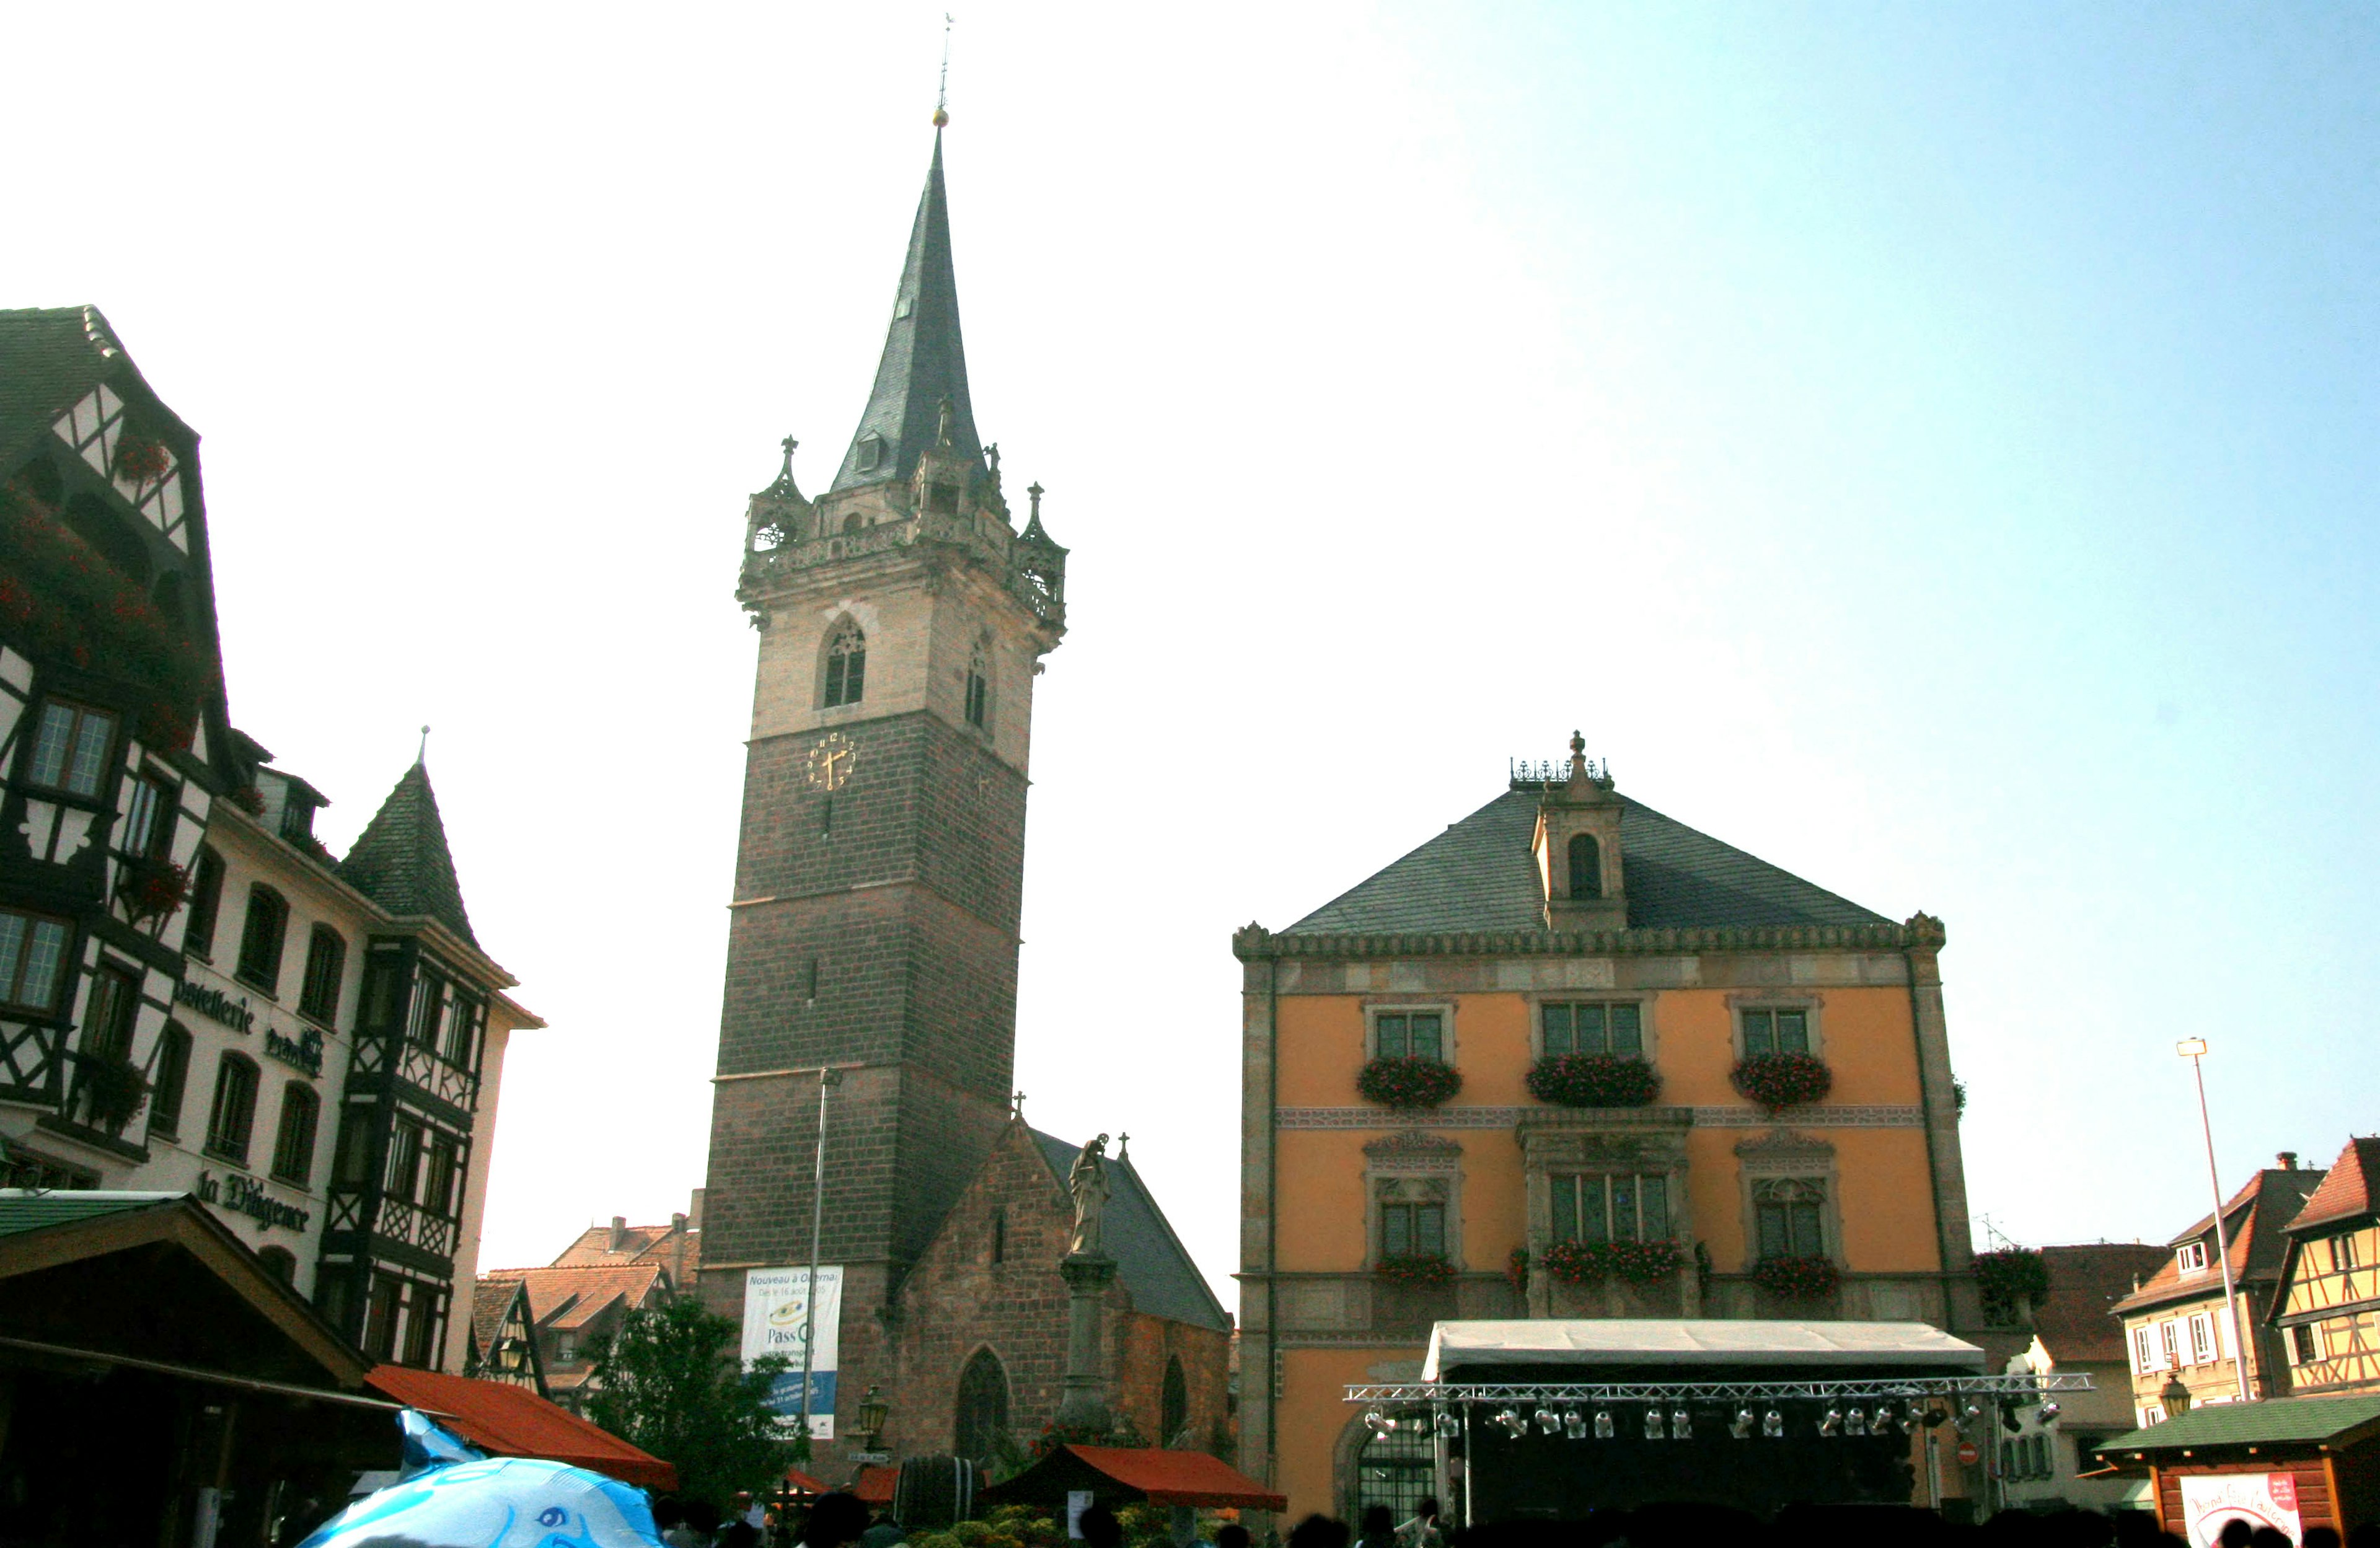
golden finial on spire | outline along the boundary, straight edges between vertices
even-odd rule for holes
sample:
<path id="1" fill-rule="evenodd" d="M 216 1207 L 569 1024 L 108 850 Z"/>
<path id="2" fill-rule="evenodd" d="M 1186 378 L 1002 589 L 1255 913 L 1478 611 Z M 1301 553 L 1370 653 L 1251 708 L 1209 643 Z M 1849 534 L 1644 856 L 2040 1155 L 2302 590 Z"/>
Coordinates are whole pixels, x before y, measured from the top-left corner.
<path id="1" fill-rule="evenodd" d="M 937 105 L 931 122 L 938 130 L 945 127 L 949 121 L 947 110 L 947 80 L 950 47 L 950 37 L 954 19 L 950 14 L 945 13 L 945 34 Z"/>

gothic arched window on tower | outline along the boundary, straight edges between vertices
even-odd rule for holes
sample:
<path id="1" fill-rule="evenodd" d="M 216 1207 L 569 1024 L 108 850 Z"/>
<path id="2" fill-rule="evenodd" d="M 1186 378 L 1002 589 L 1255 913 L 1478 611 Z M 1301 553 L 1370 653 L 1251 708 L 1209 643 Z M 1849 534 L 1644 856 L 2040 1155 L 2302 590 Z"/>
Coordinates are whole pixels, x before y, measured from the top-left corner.
<path id="1" fill-rule="evenodd" d="M 1169 1358 L 1162 1378 L 1160 1406 L 1161 1445 L 1172 1446 L 1182 1439 L 1182 1433 L 1188 1425 L 1189 1407 L 1186 1379 L 1179 1357 Z"/>
<path id="2" fill-rule="evenodd" d="M 965 1366 L 958 1384 L 955 1415 L 954 1451 L 959 1456 L 981 1461 L 990 1458 L 1009 1422 L 1009 1384 L 1001 1361 L 989 1348 L 978 1348 Z"/>
<path id="3" fill-rule="evenodd" d="M 824 705 L 829 707 L 858 703 L 862 698 L 865 685 L 866 637 L 856 623 L 846 619 L 831 631 L 826 650 Z"/>
<path id="4" fill-rule="evenodd" d="M 989 653 L 986 646 L 979 641 L 975 647 L 966 670 L 965 712 L 967 723 L 979 729 L 988 729 L 989 710 Z"/>
<path id="5" fill-rule="evenodd" d="M 1599 844 L 1594 836 L 1583 833 L 1572 836 L 1568 844 L 1569 896 L 1574 899 L 1599 899 L 1603 892 Z"/>

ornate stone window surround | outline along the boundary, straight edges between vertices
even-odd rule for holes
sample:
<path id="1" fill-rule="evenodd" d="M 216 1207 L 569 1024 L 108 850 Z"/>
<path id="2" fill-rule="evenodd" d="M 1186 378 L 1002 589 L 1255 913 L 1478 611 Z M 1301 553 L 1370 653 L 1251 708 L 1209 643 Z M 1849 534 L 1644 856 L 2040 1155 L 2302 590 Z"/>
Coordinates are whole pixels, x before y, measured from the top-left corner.
<path id="1" fill-rule="evenodd" d="M 1730 1010 L 1730 1029 L 1734 1057 L 1739 1062 L 1745 1057 L 1744 1012 L 1748 1010 L 1799 1010 L 1805 1013 L 1811 1056 L 1823 1058 L 1827 1056 L 1823 1022 L 1823 997 L 1817 994 L 1790 990 L 1773 991 L 1762 990 L 1731 993 L 1726 998 Z"/>
<path id="2" fill-rule="evenodd" d="M 1364 1056 L 1366 1061 L 1380 1056 L 1378 1022 L 1381 1013 L 1406 1014 L 1416 1012 L 1436 1012 L 1440 1018 L 1441 1058 L 1448 1065 L 1459 1065 L 1454 1000 L 1441 997 L 1388 995 L 1366 997 L 1362 1002 L 1365 1023 Z"/>
<path id="3" fill-rule="evenodd" d="M 880 642 L 876 638 L 880 621 L 874 608 L 846 604 L 836 607 L 818 636 L 813 665 L 812 707 L 815 713 L 827 720 L 856 718 L 875 708 L 881 696 L 867 694 L 864 669 L 861 696 L 830 704 L 828 699 L 830 663 L 845 631 L 856 635 L 863 659 L 878 651 Z M 882 661 L 868 663 L 881 668 Z"/>
<path id="4" fill-rule="evenodd" d="M 1462 1147 L 1456 1141 L 1409 1130 L 1376 1140 L 1365 1145 L 1366 1163 L 1364 1179 L 1366 1242 L 1364 1263 L 1367 1271 L 1377 1267 L 1381 1254 L 1383 1204 L 1394 1203 L 1438 1203 L 1444 1207 L 1446 1257 L 1459 1267 L 1463 1263 Z"/>
<path id="5" fill-rule="evenodd" d="M 1638 1008 L 1643 1058 L 1658 1067 L 1659 1048 L 1656 1009 L 1658 994 L 1653 991 L 1635 991 L 1550 989 L 1528 992 L 1524 997 L 1528 1006 L 1530 1051 L 1532 1061 L 1545 1058 L 1543 1008 L 1546 1004 L 1598 1005 L 1633 1005 Z"/>
<path id="6" fill-rule="evenodd" d="M 1758 1197 L 1763 1182 L 1803 1181 L 1815 1185 L 1821 1191 L 1820 1216 L 1824 1255 L 1843 1267 L 1840 1190 L 1835 1148 L 1828 1142 L 1788 1129 L 1779 1129 L 1738 1143 L 1734 1149 L 1739 1161 L 1740 1196 L 1746 1271 L 1759 1259 Z"/>
<path id="7" fill-rule="evenodd" d="M 1527 1113 L 1515 1133 L 1524 1152 L 1527 1239 L 1533 1257 L 1543 1253 L 1554 1241 L 1550 1179 L 1555 1174 L 1646 1174 L 1665 1177 L 1670 1239 L 1691 1250 L 1693 1213 L 1685 1141 L 1694 1110 L 1682 1107 L 1625 1108 L 1626 1118 L 1550 1109 Z"/>

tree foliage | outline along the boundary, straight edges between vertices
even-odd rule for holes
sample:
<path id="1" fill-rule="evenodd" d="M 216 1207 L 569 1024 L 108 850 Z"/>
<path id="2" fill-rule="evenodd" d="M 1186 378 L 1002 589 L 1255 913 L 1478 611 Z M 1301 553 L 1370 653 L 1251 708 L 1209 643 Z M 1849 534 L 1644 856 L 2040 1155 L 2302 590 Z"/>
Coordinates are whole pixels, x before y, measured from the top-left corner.
<path id="1" fill-rule="evenodd" d="M 791 1460 L 793 1449 L 765 1402 L 774 1379 L 789 1368 L 783 1356 L 764 1357 L 744 1371 L 738 1359 L 739 1329 L 735 1323 L 685 1300 L 626 1313 L 616 1334 L 597 1351 L 588 1408 L 592 1421 L 677 1468 L 681 1496 L 726 1507 L 735 1492 L 769 1490 Z"/>

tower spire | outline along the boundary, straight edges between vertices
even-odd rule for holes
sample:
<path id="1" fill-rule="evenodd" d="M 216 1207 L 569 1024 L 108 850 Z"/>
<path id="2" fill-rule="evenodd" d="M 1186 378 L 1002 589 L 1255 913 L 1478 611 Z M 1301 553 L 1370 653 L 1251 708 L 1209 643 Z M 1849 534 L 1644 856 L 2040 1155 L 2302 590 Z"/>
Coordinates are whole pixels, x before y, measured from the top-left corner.
<path id="1" fill-rule="evenodd" d="M 949 447 L 965 458 L 979 462 L 983 453 L 972 415 L 958 309 L 942 162 L 941 131 L 938 128 L 927 181 L 917 211 L 883 353 L 866 410 L 831 488 L 834 491 L 908 478 L 915 471 L 919 454 L 941 441 L 943 403 L 949 402 Z"/>

